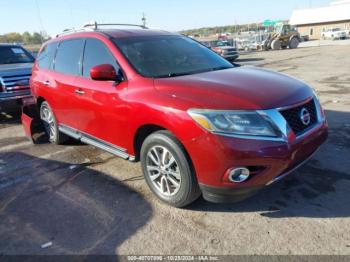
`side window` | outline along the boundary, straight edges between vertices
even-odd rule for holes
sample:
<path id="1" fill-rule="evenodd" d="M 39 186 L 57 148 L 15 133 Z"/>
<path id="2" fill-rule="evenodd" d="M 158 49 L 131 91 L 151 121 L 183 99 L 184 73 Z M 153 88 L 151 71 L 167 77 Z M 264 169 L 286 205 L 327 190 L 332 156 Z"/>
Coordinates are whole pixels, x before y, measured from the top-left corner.
<path id="1" fill-rule="evenodd" d="M 83 48 L 84 39 L 74 39 L 72 40 L 66 40 L 60 43 L 56 56 L 55 61 L 54 70 L 58 72 L 73 75 L 80 75 L 80 61 Z"/>
<path id="2" fill-rule="evenodd" d="M 117 72 L 120 69 L 116 61 L 116 58 L 112 55 L 107 47 L 104 43 L 99 40 L 95 39 L 87 39 L 86 42 L 84 54 L 83 65 L 83 76 L 89 78 L 90 76 L 90 69 L 95 66 L 97 65 L 104 64 L 112 64 Z"/>
<path id="3" fill-rule="evenodd" d="M 53 42 L 55 43 L 51 43 L 43 47 L 42 51 L 40 53 L 37 58 L 39 68 L 50 69 L 51 69 L 52 62 L 54 58 L 58 43 L 59 42 Z"/>

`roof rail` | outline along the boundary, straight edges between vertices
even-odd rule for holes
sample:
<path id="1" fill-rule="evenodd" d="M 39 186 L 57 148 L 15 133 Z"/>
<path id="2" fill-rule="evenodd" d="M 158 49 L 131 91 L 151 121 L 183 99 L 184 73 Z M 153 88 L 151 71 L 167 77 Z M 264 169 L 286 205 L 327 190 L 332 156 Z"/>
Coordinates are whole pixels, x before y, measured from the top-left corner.
<path id="1" fill-rule="evenodd" d="M 73 33 L 81 32 L 92 31 L 94 30 L 88 28 L 76 29 L 72 28 L 74 29 L 66 29 L 61 33 L 57 34 L 56 37 L 58 37 L 66 35 Z"/>
<path id="2" fill-rule="evenodd" d="M 126 26 L 135 27 L 139 27 L 143 29 L 148 29 L 145 25 L 133 24 L 114 23 L 99 23 L 95 22 L 93 23 L 89 23 L 84 25 L 83 27 L 86 28 L 91 28 L 91 26 L 94 30 L 98 30 L 100 26 Z"/>
<path id="3" fill-rule="evenodd" d="M 84 25 L 83 28 L 79 29 L 66 29 L 61 33 L 56 35 L 56 37 L 58 37 L 69 34 L 79 32 L 94 31 L 100 29 L 99 27 L 108 26 L 120 26 L 135 27 L 139 27 L 143 29 L 148 29 L 145 25 L 129 24 L 111 23 L 102 23 L 92 22 L 94 23 L 89 23 Z"/>

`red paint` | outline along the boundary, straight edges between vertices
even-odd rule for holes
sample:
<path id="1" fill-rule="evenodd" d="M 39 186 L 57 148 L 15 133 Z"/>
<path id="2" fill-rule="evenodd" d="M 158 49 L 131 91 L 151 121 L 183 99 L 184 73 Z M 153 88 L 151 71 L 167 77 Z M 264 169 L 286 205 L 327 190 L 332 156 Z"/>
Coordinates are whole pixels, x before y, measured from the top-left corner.
<path id="1" fill-rule="evenodd" d="M 117 75 L 115 70 L 113 66 L 108 64 L 101 64 L 103 65 L 98 65 L 92 68 L 91 67 L 90 73 L 91 79 L 101 81 L 107 80 L 108 81 L 112 81 L 116 80 Z"/>
<path id="2" fill-rule="evenodd" d="M 32 127 L 33 118 L 27 114 L 23 113 L 22 112 L 21 119 L 22 125 L 24 129 L 25 134 L 28 138 L 32 139 L 32 132 L 33 134 L 32 130 L 31 125 Z"/>
<path id="3" fill-rule="evenodd" d="M 115 57 L 127 78 L 118 84 L 111 81 L 98 81 L 77 76 L 70 76 L 47 70 L 40 70 L 35 63 L 31 80 L 32 93 L 35 97 L 47 100 L 54 112 L 58 122 L 80 130 L 126 150 L 131 156 L 135 155 L 134 141 L 137 130 L 146 125 L 155 125 L 171 131 L 184 146 L 192 160 L 199 182 L 206 185 L 232 187 L 244 187 L 256 185 L 263 185 L 289 168 L 307 157 L 323 143 L 327 135 L 326 123 L 303 139 L 294 143 L 264 141 L 224 137 L 212 134 L 197 125 L 187 113 L 188 108 L 197 108 L 231 110 L 255 110 L 276 108 L 296 104 L 313 96 L 312 90 L 304 83 L 285 75 L 262 69 L 244 67 L 185 76 L 162 79 L 151 79 L 140 76 L 108 38 L 102 34 L 94 32 L 88 32 L 68 35 L 51 41 L 73 38 L 96 38 L 101 40 Z M 260 166 L 265 167 L 245 183 L 239 184 L 230 184 L 224 176 L 228 169 L 236 166 Z M 104 65 L 91 69 L 91 76 L 96 79 L 109 78 L 114 74 L 108 66 Z M 111 33 L 114 37 L 127 37 L 136 34 L 145 35 L 164 34 L 160 32 L 144 30 L 128 32 L 117 30 Z M 78 89 L 84 91 L 85 95 L 79 95 L 74 92 Z M 28 126 L 28 119 L 23 117 L 23 124 Z M 43 85 L 47 80 L 50 87 Z"/>

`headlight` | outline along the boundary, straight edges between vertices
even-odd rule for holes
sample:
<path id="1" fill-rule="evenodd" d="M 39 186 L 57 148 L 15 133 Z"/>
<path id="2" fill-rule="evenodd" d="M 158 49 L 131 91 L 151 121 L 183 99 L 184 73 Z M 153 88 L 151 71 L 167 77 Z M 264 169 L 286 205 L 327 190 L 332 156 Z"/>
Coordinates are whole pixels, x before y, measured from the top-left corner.
<path id="1" fill-rule="evenodd" d="M 195 109 L 191 109 L 187 111 L 194 121 L 207 130 L 214 133 L 223 134 L 259 136 L 277 137 L 277 134 L 269 122 L 263 117 L 255 111 L 231 111 L 211 110 Z"/>

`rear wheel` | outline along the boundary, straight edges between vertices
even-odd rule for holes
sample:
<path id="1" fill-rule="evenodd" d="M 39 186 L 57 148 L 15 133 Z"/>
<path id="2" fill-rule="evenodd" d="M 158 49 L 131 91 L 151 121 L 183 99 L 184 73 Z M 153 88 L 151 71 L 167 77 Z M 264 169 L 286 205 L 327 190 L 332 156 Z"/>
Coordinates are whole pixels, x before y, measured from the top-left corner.
<path id="1" fill-rule="evenodd" d="M 50 106 L 45 100 L 41 105 L 40 108 L 40 118 L 42 121 L 45 132 L 50 142 L 56 144 L 61 144 L 66 141 L 68 137 L 60 132 L 59 133 L 57 122 Z"/>
<path id="2" fill-rule="evenodd" d="M 160 199 L 170 205 L 177 207 L 183 207 L 195 201 L 200 195 L 200 191 L 195 174 L 184 148 L 180 142 L 168 131 L 158 131 L 147 137 L 142 145 L 141 152 L 141 162 L 143 174 L 148 185 L 154 194 Z"/>

